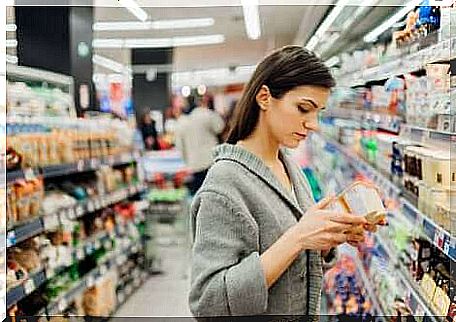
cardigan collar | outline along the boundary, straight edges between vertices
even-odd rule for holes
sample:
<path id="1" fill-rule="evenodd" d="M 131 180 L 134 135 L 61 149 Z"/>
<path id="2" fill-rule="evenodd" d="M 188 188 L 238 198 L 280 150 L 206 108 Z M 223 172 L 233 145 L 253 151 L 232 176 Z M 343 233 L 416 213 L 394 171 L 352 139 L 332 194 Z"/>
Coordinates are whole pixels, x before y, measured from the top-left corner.
<path id="1" fill-rule="evenodd" d="M 290 191 L 283 186 L 274 174 L 259 157 L 247 150 L 237 145 L 227 144 L 222 144 L 215 148 L 214 152 L 215 162 L 223 160 L 227 160 L 238 163 L 257 176 L 279 194 L 279 196 L 293 208 L 293 211 L 298 220 L 304 213 L 304 209 L 307 209 L 311 204 L 312 197 L 305 188 L 306 183 L 302 173 L 287 154 L 284 148 L 279 150 L 279 157 L 282 161 L 290 178 L 298 202 L 297 204 Z"/>

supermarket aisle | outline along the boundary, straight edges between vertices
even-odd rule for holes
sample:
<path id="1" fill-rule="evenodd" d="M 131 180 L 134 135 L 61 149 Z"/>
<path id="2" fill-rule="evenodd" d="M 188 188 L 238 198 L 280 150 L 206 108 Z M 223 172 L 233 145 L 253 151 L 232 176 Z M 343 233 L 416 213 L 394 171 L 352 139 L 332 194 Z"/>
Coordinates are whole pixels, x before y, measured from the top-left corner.
<path id="1" fill-rule="evenodd" d="M 135 292 L 130 298 L 117 312 L 116 317 L 140 316 L 155 317 L 175 316 L 184 317 L 192 316 L 187 303 L 187 295 L 189 290 L 190 276 L 190 244 L 188 236 L 188 227 L 185 216 L 181 216 L 172 225 L 168 224 L 159 224 L 157 231 L 157 238 L 158 248 L 161 258 L 161 265 L 163 274 L 151 276 L 140 289 Z"/>

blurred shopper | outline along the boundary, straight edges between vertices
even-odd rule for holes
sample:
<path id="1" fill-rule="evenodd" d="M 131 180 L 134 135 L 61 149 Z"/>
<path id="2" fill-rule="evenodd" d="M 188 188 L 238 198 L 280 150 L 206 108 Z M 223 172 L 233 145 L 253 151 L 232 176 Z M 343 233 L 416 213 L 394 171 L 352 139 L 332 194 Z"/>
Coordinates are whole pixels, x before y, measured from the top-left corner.
<path id="1" fill-rule="evenodd" d="M 331 197 L 315 205 L 309 184 L 300 169 L 281 147 L 294 148 L 312 132 L 318 130 L 318 114 L 324 108 L 330 92 L 335 83 L 330 71 L 316 55 L 299 46 L 287 46 L 269 55 L 258 65 L 235 110 L 227 143 L 216 148 L 215 163 L 211 168 L 203 185 L 196 195 L 191 208 L 193 237 L 192 270 L 192 280 L 189 301 L 191 312 L 198 317 L 229 316 L 253 316 L 265 316 L 260 321 L 279 320 L 307 321 L 312 316 L 318 315 L 322 284 L 323 266 L 332 264 L 336 258 L 335 247 L 346 242 L 357 245 L 364 240 L 364 227 L 367 223 L 363 217 L 327 210 Z M 199 126 L 195 125 L 195 134 Z"/>
<path id="2" fill-rule="evenodd" d="M 160 149 L 158 139 L 158 134 L 156 128 L 155 120 L 153 120 L 149 113 L 145 113 L 142 120 L 141 128 L 140 128 L 146 150 L 158 150 Z"/>
<path id="3" fill-rule="evenodd" d="M 175 127 L 175 140 L 176 148 L 181 151 L 186 164 L 192 172 L 193 178 L 189 185 L 189 190 L 193 196 L 203 183 L 209 168 L 212 164 L 213 158 L 213 149 L 218 143 L 218 136 L 223 130 L 225 125 L 221 116 L 217 113 L 209 109 L 209 96 L 205 95 L 201 100 L 200 105 L 194 109 L 188 116 L 181 116 Z"/>

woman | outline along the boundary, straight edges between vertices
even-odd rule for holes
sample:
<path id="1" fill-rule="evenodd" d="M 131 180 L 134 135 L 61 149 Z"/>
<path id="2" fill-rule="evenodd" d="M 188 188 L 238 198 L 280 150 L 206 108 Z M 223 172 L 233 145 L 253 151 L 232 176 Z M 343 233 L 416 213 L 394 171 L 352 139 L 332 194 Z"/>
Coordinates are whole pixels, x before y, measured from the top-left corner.
<path id="1" fill-rule="evenodd" d="M 331 198 L 314 205 L 309 185 L 299 169 L 280 147 L 294 148 L 312 132 L 318 129 L 317 115 L 324 107 L 334 81 L 329 71 L 315 55 L 298 46 L 287 46 L 271 54 L 260 63 L 246 87 L 235 111 L 227 144 L 217 147 L 215 160 L 202 187 L 196 196 L 192 205 L 192 226 L 194 239 L 192 265 L 192 283 L 189 298 L 190 309 L 196 317 L 262 315 L 272 320 L 272 315 L 319 315 L 320 290 L 322 285 L 323 265 L 330 265 L 335 258 L 335 247 L 347 241 L 354 245 L 364 240 L 363 229 L 353 229 L 366 224 L 364 218 L 324 210 Z"/>

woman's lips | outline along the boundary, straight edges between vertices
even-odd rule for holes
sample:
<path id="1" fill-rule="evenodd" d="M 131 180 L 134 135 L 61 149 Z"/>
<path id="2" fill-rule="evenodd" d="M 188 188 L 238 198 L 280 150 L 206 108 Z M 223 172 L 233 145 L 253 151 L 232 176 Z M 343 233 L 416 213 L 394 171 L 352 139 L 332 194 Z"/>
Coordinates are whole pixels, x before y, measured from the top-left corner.
<path id="1" fill-rule="evenodd" d="M 298 133 L 299 132 L 294 132 L 294 134 L 298 137 L 302 139 L 304 139 L 308 136 L 306 134 Z"/>

